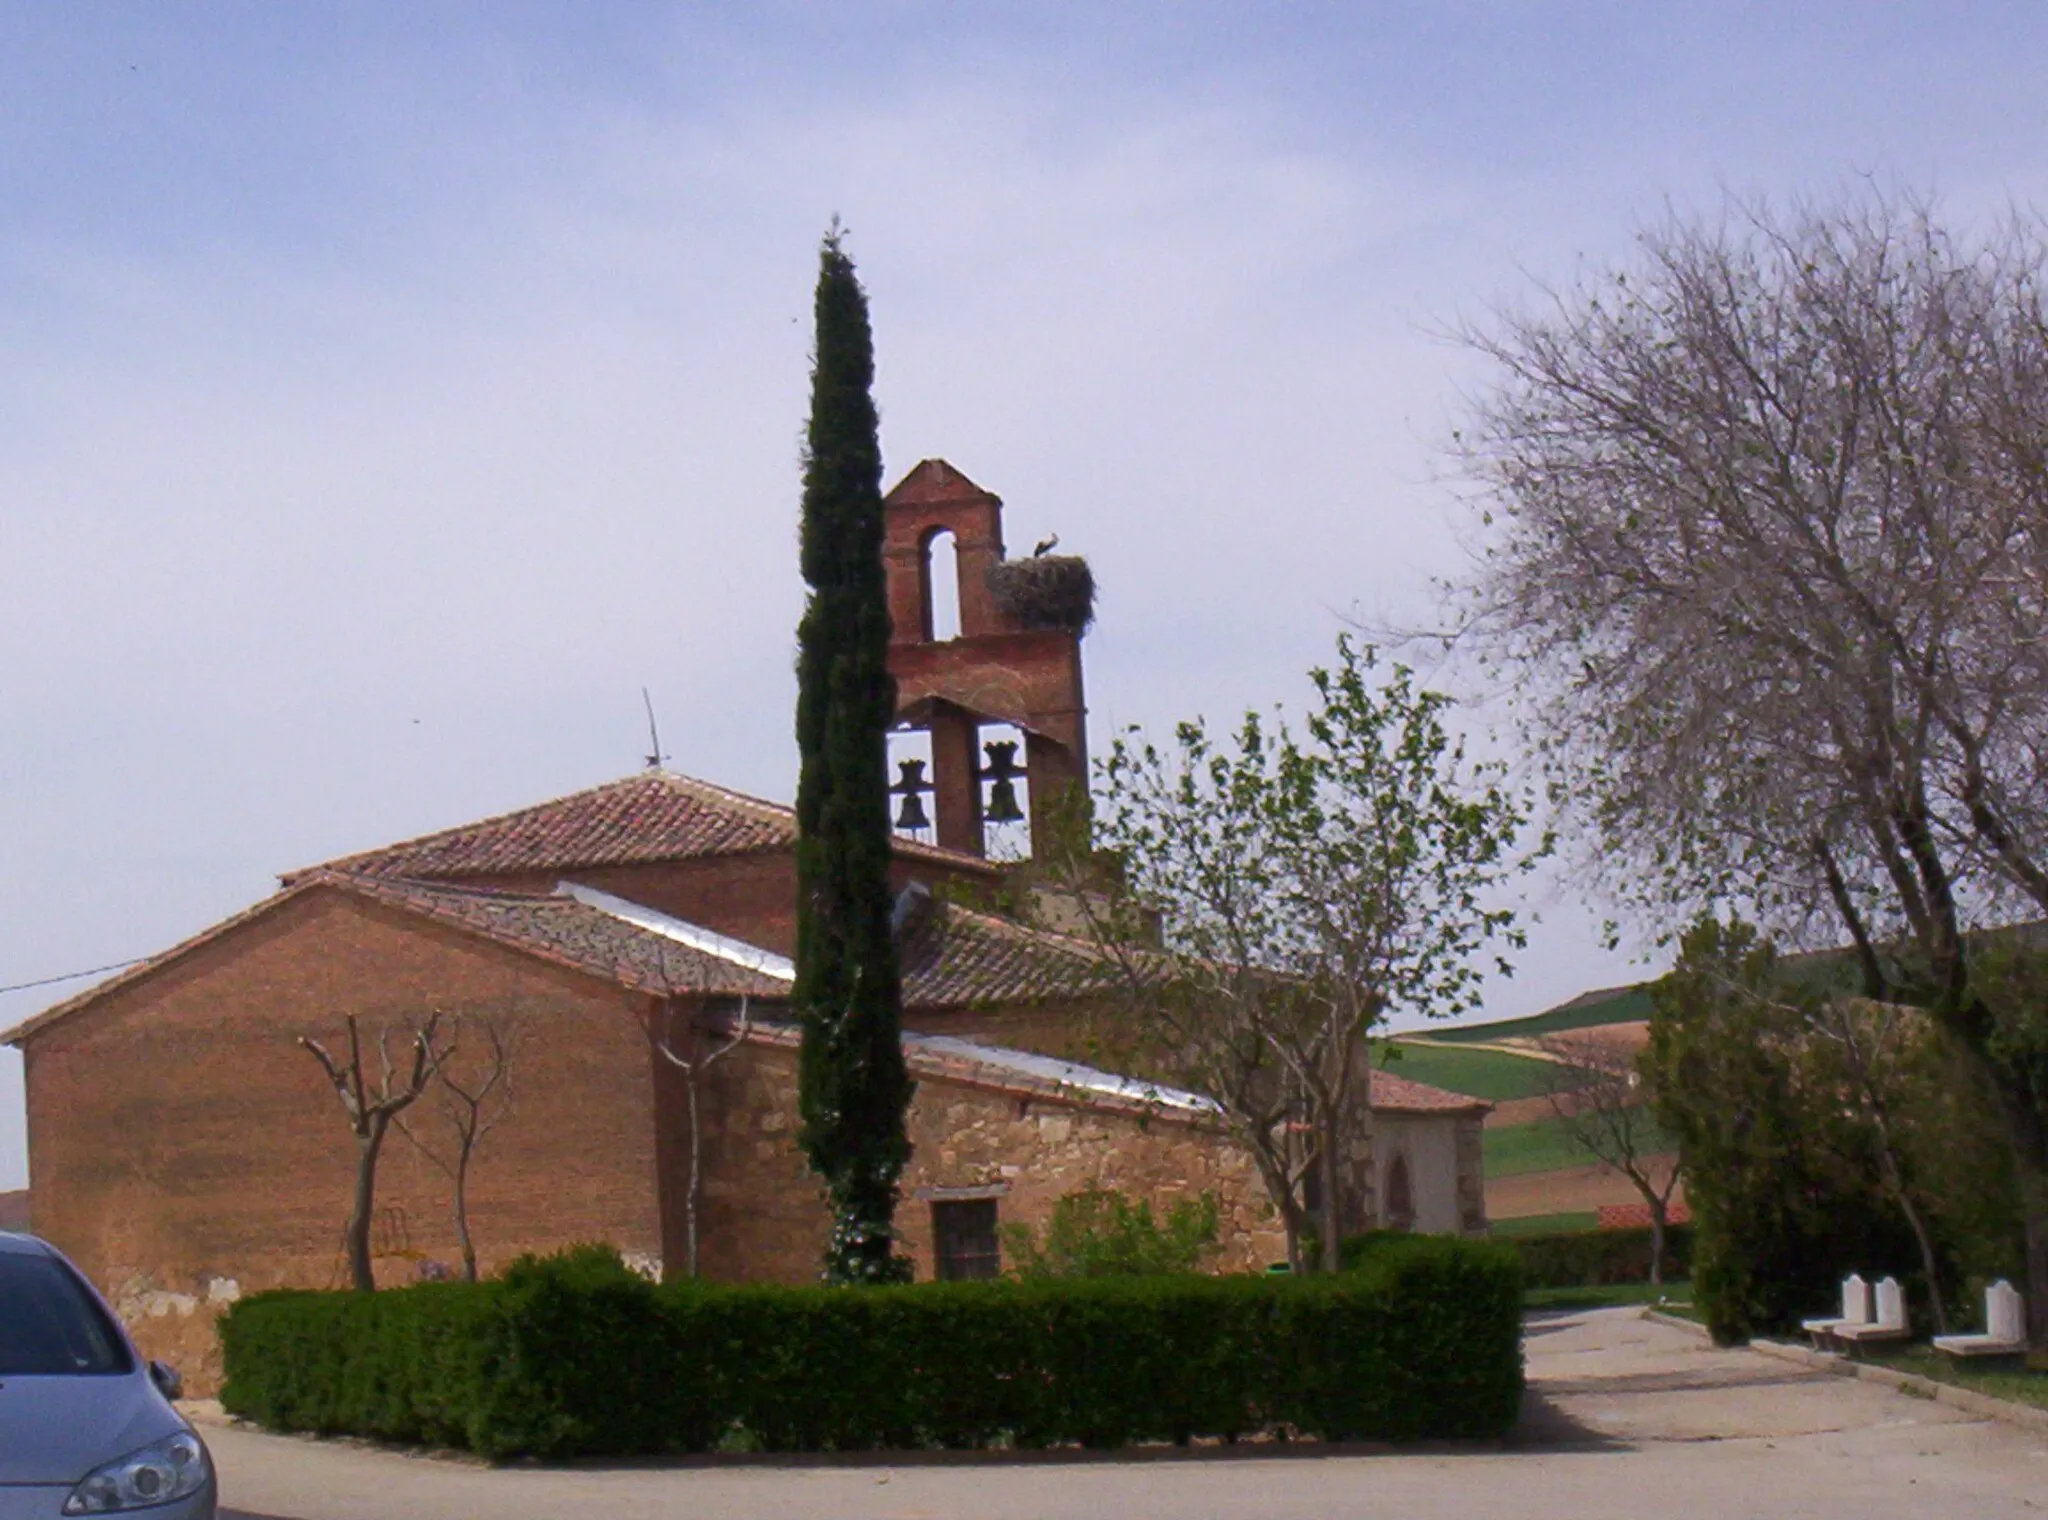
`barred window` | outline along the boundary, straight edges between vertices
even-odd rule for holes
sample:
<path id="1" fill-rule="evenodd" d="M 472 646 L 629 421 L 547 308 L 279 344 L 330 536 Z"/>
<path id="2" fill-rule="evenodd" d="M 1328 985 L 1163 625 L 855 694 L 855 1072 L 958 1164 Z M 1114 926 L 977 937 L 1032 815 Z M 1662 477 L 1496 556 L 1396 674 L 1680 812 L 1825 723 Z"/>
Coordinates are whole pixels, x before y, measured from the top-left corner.
<path id="1" fill-rule="evenodd" d="M 999 1277 L 1001 1270 L 999 1239 L 997 1232 L 997 1199 L 933 1201 L 932 1212 L 937 1277 L 942 1280 L 985 1279 Z"/>

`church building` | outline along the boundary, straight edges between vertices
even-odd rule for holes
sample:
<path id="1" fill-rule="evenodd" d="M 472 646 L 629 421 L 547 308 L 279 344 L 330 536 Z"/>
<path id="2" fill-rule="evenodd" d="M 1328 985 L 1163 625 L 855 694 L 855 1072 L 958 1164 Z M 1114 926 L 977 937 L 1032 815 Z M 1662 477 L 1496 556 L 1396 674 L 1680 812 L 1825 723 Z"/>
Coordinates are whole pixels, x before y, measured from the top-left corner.
<path id="1" fill-rule="evenodd" d="M 25 1055 L 33 1226 L 91 1274 L 151 1354 L 179 1362 L 197 1392 L 218 1376 L 211 1320 L 241 1294 L 275 1286 L 340 1287 L 356 1146 L 333 1088 L 301 1039 L 337 1049 L 354 1014 L 374 1084 L 380 1035 L 395 1066 L 422 1021 L 438 1013 L 458 1039 L 451 1069 L 479 1074 L 486 1026 L 513 1038 L 500 1120 L 479 1145 L 466 1181 L 468 1226 L 485 1273 L 520 1253 L 606 1240 L 649 1274 L 800 1282 L 817 1277 L 829 1214 L 796 1140 L 796 1030 L 788 1009 L 795 910 L 793 810 L 656 767 L 566 797 L 285 874 L 275 895 L 1 1035 Z M 1219 1270 L 1255 1269 L 1284 1257 L 1284 1234 L 1252 1163 L 1205 1098 L 1090 1063 L 1089 1020 L 1114 1016 L 1118 982 L 1090 943 L 999 910 L 1023 878 L 994 846 L 1087 776 L 1081 643 L 1088 613 L 1054 566 L 1007 559 L 999 499 L 936 459 L 919 464 L 887 497 L 886 549 L 899 725 L 929 748 L 902 766 L 893 878 L 904 981 L 904 1050 L 917 1085 L 897 1221 L 918 1278 L 991 1275 L 1003 1267 L 1005 1225 L 1041 1225 L 1060 1196 L 1099 1185 L 1166 1207 L 1208 1192 L 1220 1206 Z M 1478 1138 L 1486 1104 L 1375 1071 L 1372 1128 L 1351 1160 L 1353 1223 L 1471 1234 L 1485 1231 Z M 382 1153 L 372 1245 L 382 1285 L 449 1273 L 460 1260 L 448 1175 L 436 1159 L 433 1091 L 405 1115 L 424 1147 L 393 1131 Z M 934 627 L 934 575 L 957 569 L 958 630 Z"/>

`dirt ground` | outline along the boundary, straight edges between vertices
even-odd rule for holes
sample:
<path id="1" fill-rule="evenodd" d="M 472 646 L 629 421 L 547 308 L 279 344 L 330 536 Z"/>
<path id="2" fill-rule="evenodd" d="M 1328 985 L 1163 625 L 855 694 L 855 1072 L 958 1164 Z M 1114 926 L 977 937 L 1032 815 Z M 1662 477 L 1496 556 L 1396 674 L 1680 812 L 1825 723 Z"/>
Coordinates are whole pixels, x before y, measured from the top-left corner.
<path id="1" fill-rule="evenodd" d="M 1597 1165 L 1591 1165 L 1487 1180 L 1485 1194 L 1488 1217 L 1494 1220 L 1541 1214 L 1593 1211 L 1604 1205 L 1639 1204 L 1642 1196 L 1626 1178 Z M 1675 1158 L 1660 1158 L 1655 1164 L 1659 1181 L 1667 1177 Z M 1684 1199 L 1683 1185 L 1673 1194 L 1674 1201 Z"/>
<path id="2" fill-rule="evenodd" d="M 1648 1042 L 1648 1022 L 1640 1020 L 1596 1026 L 1537 1037 L 1510 1037 L 1491 1043 L 1494 1048 L 1516 1050 L 1524 1053 L 1550 1056 L 1567 1055 L 1576 1047 L 1632 1054 L 1642 1049 Z"/>
<path id="3" fill-rule="evenodd" d="M 2038 1516 L 2048 1488 L 2048 1437 L 1931 1402 L 1747 1351 L 1716 1350 L 1690 1332 L 1644 1320 L 1634 1309 L 1532 1317 L 1524 1332 L 1530 1391 L 1522 1426 L 1508 1442 L 1390 1450 L 1296 1448 L 1288 1457 L 1223 1448 L 1090 1458 L 1056 1453 L 1030 1460 L 974 1454 L 882 1460 L 754 1459 L 713 1464 L 504 1468 L 207 1426 L 232 1514 L 316 1520 L 549 1520 L 585 1514 L 628 1520 L 673 1516 L 904 1520 L 972 1515 L 993 1520 L 1092 1520 L 1106 1514 L 1154 1520 L 1471 1520 L 1639 1520 L 1648 1514 L 1694 1520 L 1915 1520 Z"/>

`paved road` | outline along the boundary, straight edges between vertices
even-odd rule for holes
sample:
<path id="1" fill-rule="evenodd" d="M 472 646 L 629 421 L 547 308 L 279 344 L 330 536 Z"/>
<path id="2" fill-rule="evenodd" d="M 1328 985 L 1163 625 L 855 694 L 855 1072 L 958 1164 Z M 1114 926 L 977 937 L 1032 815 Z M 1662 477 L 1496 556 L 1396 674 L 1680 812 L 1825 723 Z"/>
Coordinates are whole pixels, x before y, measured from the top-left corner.
<path id="1" fill-rule="evenodd" d="M 1409 1520 L 1620 1520 L 1767 1517 L 1771 1520 L 1995 1520 L 2048 1512 L 2048 1439 L 1865 1383 L 1742 1352 L 1716 1351 L 1683 1331 L 1643 1321 L 1632 1309 L 1532 1320 L 1526 1340 L 1533 1397 L 1521 1431 L 1505 1448 L 1276 1456 L 1217 1451 L 1143 1459 L 1000 1461 L 978 1457 L 851 1464 L 798 1461 L 728 1465 L 495 1469 L 456 1459 L 406 1456 L 230 1429 L 209 1429 L 228 1503 L 250 1514 L 312 1520 L 552 1520 L 581 1513 L 622 1520 L 670 1516 L 904 1520 L 972 1515 L 992 1520 L 1092 1520 L 1106 1514 L 1137 1520 L 1276 1520 L 1393 1517 Z"/>

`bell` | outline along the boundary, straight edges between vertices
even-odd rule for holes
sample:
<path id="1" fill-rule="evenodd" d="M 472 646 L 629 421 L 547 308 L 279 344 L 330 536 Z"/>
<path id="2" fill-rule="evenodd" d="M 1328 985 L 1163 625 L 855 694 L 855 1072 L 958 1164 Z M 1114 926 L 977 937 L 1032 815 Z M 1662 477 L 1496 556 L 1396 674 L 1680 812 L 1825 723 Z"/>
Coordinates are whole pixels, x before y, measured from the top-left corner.
<path id="1" fill-rule="evenodd" d="M 1007 778 L 992 781 L 986 816 L 988 822 L 1002 824 L 1020 822 L 1024 816 L 1019 807 L 1014 782 Z"/>
<path id="2" fill-rule="evenodd" d="M 895 827 L 902 830 L 921 830 L 930 827 L 930 821 L 922 805 L 921 793 L 931 789 L 931 784 L 923 779 L 924 761 L 915 758 L 899 762 L 900 780 L 888 789 L 892 794 L 901 795 L 902 801 Z"/>
<path id="3" fill-rule="evenodd" d="M 982 746 L 989 762 L 979 775 L 991 783 L 985 819 L 989 823 L 1006 824 L 1021 821 L 1024 816 L 1018 804 L 1014 780 L 1021 773 L 1015 761 L 1017 741 L 991 741 Z"/>

